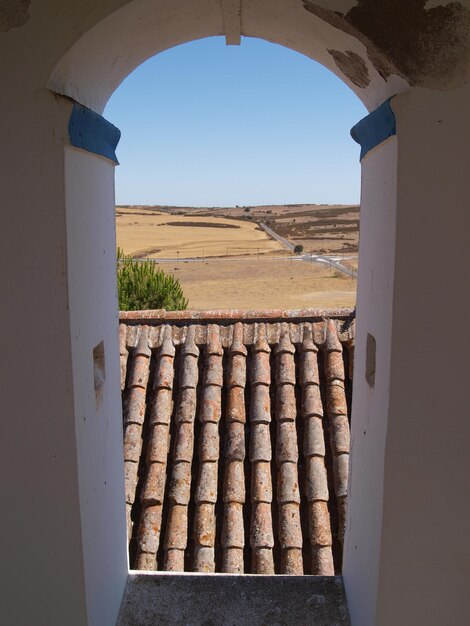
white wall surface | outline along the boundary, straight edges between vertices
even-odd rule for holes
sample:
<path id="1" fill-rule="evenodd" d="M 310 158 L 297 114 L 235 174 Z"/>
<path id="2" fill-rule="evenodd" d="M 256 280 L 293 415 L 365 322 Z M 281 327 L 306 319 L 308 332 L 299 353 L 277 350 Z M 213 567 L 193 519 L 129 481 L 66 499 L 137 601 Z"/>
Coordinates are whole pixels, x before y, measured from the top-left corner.
<path id="1" fill-rule="evenodd" d="M 224 33 L 221 0 L 179 0 L 175 10 L 175 3 L 167 0 L 133 0 L 116 9 L 77 39 L 60 59 L 47 82 L 50 89 L 73 98 L 96 111 L 101 112 L 112 93 L 127 75 L 148 58 L 166 49 L 188 41 Z M 319 62 L 336 74 L 351 88 L 371 111 L 393 94 L 408 88 L 406 81 L 394 74 L 385 82 L 367 56 L 365 45 L 353 36 L 329 24 L 305 9 L 301 0 L 243 0 L 241 11 L 242 35 L 261 38 L 293 49 Z M 370 82 L 366 88 L 360 88 L 338 68 L 328 49 L 347 50 L 362 58 Z M 337 3 L 332 0 L 328 3 L 335 9 Z"/>
<path id="2" fill-rule="evenodd" d="M 17 87 L 10 81 L 9 100 L 4 89 L 0 94 L 0 177 L 1 244 L 0 249 L 2 302 L 0 309 L 2 335 L 0 355 L 0 422 L 1 538 L 2 578 L 0 622 L 8 626 L 49 626 L 53 625 L 82 626 L 86 623 L 85 594 L 78 487 L 68 293 L 63 144 L 71 105 L 44 90 L 31 95 L 27 92 L 27 79 Z"/>
<path id="3" fill-rule="evenodd" d="M 351 457 L 347 523 L 345 538 L 344 577 L 351 618 L 354 626 L 371 626 L 375 624 L 376 598 L 380 568 L 384 457 L 387 431 L 390 368 L 392 311 L 394 275 L 397 162 L 398 142 L 396 137 L 392 137 L 368 153 L 362 162 L 362 184 L 360 226 L 360 245 L 354 377 L 354 386 L 351 427 Z M 372 388 L 366 380 L 366 342 L 368 332 L 376 339 L 376 364 L 375 383 Z"/>
<path id="4" fill-rule="evenodd" d="M 122 424 L 118 338 L 114 188 L 114 164 L 107 159 L 70 147 L 65 147 L 65 175 L 69 295 L 78 468 L 88 622 L 88 626 L 112 626 L 116 620 L 128 571 L 125 518 L 124 473 L 122 446 Z M 104 379 L 100 388 L 95 393 L 93 349 L 104 342 Z"/>
<path id="5" fill-rule="evenodd" d="M 470 335 L 468 327 L 470 315 L 470 127 L 468 120 L 470 85 L 457 91 L 447 93 L 419 90 L 392 99 L 392 107 L 396 113 L 399 138 L 396 241 L 389 413 L 385 462 L 381 568 L 379 582 L 377 624 L 384 626 L 424 624 L 428 626 L 463 624 L 469 622 L 468 587 L 470 576 L 470 539 L 466 528 L 470 513 L 470 456 L 468 448 L 470 429 L 469 379 Z"/>
<path id="6" fill-rule="evenodd" d="M 172 1 L 82 0 L 31 2 L 29 22 L 0 34 L 1 291 L 5 301 L 0 309 L 2 335 L 0 402 L 1 412 L 2 562 L 8 573 L 3 580 L 1 618 L 9 626 L 77 626 L 113 623 L 126 573 L 121 454 L 119 436 L 117 351 L 112 214 L 112 165 L 99 158 L 69 149 L 64 157 L 71 103 L 46 90 L 48 84 L 86 104 L 102 106 L 116 84 L 142 60 L 162 47 L 200 36 L 220 33 L 219 2 L 186 0 L 176 3 Z M 351 504 L 348 521 L 345 577 L 354 626 L 466 624 L 470 553 L 466 521 L 469 517 L 470 433 L 468 354 L 470 187 L 468 107 L 470 96 L 468 88 L 443 92 L 414 89 L 391 102 L 398 119 L 398 137 L 369 154 L 364 161 L 363 201 L 353 433 Z M 349 49 L 364 56 L 363 44 L 305 11 L 300 0 L 253 0 L 243 3 L 242 32 L 282 43 L 315 58 L 338 73 L 326 48 Z M 361 95 L 370 108 L 407 86 L 396 77 L 385 83 L 369 65 L 371 84 Z M 93 347 L 104 340 L 107 371 L 101 406 L 95 407 L 91 358 Z M 127 41 L 130 22 L 114 13 L 125 6 L 146 4 L 155 20 L 140 19 L 144 40 Z M 370 331 L 377 339 L 377 371 L 374 391 L 370 391 L 363 380 L 365 335 Z M 108 30 L 107 18 L 117 19 L 118 30 Z M 398 177 L 394 207 L 393 177 Z"/>

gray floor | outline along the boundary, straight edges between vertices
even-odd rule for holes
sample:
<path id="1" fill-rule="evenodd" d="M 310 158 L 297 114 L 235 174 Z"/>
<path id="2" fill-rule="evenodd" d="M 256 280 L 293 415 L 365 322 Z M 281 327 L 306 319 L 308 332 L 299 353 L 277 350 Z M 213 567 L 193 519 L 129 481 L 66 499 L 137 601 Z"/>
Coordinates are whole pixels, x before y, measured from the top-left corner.
<path id="1" fill-rule="evenodd" d="M 147 574 L 133 573 L 129 577 L 117 626 L 308 626 L 349 626 L 349 621 L 342 577 L 244 576 L 187 574 Z"/>

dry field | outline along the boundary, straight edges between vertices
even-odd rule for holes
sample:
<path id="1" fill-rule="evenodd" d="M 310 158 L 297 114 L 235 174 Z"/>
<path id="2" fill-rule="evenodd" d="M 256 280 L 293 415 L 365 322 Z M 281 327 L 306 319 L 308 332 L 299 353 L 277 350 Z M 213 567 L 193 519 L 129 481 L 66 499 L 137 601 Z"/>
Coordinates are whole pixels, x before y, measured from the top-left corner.
<path id="1" fill-rule="evenodd" d="M 358 242 L 358 207 L 311 205 L 284 205 L 276 206 L 224 208 L 158 207 L 116 207 L 117 243 L 125 253 L 137 258 L 178 259 L 170 262 L 158 262 L 159 267 L 179 278 L 191 309 L 199 310 L 229 308 L 247 309 L 266 308 L 331 307 L 354 306 L 356 295 L 356 281 L 327 266 L 301 261 L 277 260 L 290 254 L 278 242 L 271 239 L 259 226 L 260 222 L 268 223 L 277 233 L 295 243 L 301 243 L 306 251 L 322 253 L 355 253 Z M 202 259 L 195 262 L 182 262 L 183 257 Z M 344 262 L 351 267 L 355 267 L 355 259 Z M 239 257 L 235 260 L 229 260 L 222 257 Z"/>
<path id="2" fill-rule="evenodd" d="M 304 204 L 291 204 L 289 205 L 268 205 L 248 207 L 169 207 L 165 206 L 147 207 L 139 207 L 140 211 L 145 210 L 157 210 L 173 216 L 183 216 L 194 218 L 216 217 L 233 219 L 240 223 L 256 223 L 265 222 L 276 232 L 295 244 L 302 244 L 307 252 L 323 254 L 346 254 L 357 253 L 359 238 L 359 205 L 326 205 Z"/>
<path id="3" fill-rule="evenodd" d="M 194 257 L 239 256 L 254 254 L 278 253 L 283 251 L 282 246 L 267 235 L 257 224 L 250 221 L 237 220 L 210 216 L 182 216 L 139 208 L 120 208 L 116 208 L 116 220 L 117 242 L 126 254 L 139 258 L 190 258 Z"/>
<path id="4" fill-rule="evenodd" d="M 185 294 L 189 299 L 189 308 L 197 310 L 212 309 L 242 309 L 311 307 L 330 308 L 356 305 L 356 281 L 329 268 L 316 263 L 308 263 L 300 261 L 275 261 L 261 258 L 260 260 L 242 260 L 238 261 L 214 260 L 208 262 L 186 263 L 159 263 L 158 267 L 169 273 L 173 274 L 180 280 Z"/>

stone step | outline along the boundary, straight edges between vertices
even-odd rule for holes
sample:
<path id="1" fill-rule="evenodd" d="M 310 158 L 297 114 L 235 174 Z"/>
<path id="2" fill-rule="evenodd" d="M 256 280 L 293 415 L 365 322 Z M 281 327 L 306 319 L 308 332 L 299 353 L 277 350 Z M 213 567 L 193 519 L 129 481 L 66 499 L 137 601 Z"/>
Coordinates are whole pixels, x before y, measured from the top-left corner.
<path id="1" fill-rule="evenodd" d="M 130 572 L 118 620 L 116 626 L 350 626 L 342 577 L 302 576 L 268 576 L 254 575 L 150 573 Z"/>

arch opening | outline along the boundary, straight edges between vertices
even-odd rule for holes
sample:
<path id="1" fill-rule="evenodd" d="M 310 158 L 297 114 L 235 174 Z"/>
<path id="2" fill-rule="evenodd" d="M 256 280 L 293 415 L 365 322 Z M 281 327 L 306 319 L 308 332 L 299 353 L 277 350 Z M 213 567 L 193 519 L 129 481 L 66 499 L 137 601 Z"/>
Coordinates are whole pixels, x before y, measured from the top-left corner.
<path id="1" fill-rule="evenodd" d="M 226 36 L 230 40 L 220 0 L 181 0 L 176 10 L 172 2 L 144 0 L 134 0 L 108 16 L 81 36 L 56 65 L 49 78 L 48 87 L 59 94 L 65 95 L 101 114 L 111 95 L 125 77 L 146 60 L 162 51 L 180 44 L 212 36 Z M 393 73 L 385 80 L 370 61 L 365 44 L 351 34 L 337 28 L 305 8 L 302 2 L 293 3 L 288 0 L 277 0 L 274 4 L 268 0 L 259 2 L 244 2 L 242 11 L 238 2 L 240 36 L 255 37 L 290 48 L 320 63 L 337 75 L 353 90 L 369 110 L 374 109 L 391 96 L 408 88 L 407 81 Z"/>
<path id="2" fill-rule="evenodd" d="M 92 110 L 101 113 L 111 93 L 134 68 L 151 55 L 180 43 L 223 33 L 224 25 L 220 18 L 220 4 L 216 2 L 198 3 L 189 0 L 182 2 L 177 13 L 171 7 L 172 3 L 138 1 L 126 5 L 83 35 L 55 67 L 48 84 L 49 89 L 69 97 Z M 249 3 L 246 19 L 242 18 L 241 33 L 245 36 L 255 36 L 293 49 L 319 62 L 338 75 L 359 97 L 368 109 L 372 109 L 395 93 L 408 87 L 405 81 L 393 75 L 385 81 L 365 59 L 369 84 L 357 85 L 341 71 L 331 50 L 349 51 L 360 56 L 364 54 L 364 45 L 350 35 L 333 27 L 309 12 L 305 19 L 305 9 L 300 5 L 294 8 L 291 2 L 279 0 L 274 8 L 272 4 Z M 114 189 L 109 185 L 105 203 L 108 213 L 112 202 Z M 340 354 L 339 347 L 328 347 L 324 333 L 323 338 L 327 353 Z M 347 463 L 336 466 L 347 483 Z M 86 450 L 79 450 L 79 465 L 86 462 Z M 163 335 L 159 336 L 162 341 L 152 347 L 162 353 Z M 340 451 L 337 456 L 345 461 L 345 451 Z M 77 176 L 71 165 L 69 172 L 71 178 Z M 388 246 L 393 246 L 393 241 L 389 237 Z M 390 160 L 396 158 L 392 149 Z M 388 173 L 384 170 L 383 177 L 388 179 Z"/>
<path id="3" fill-rule="evenodd" d="M 338 449 L 333 434 L 333 421 L 344 421 L 343 428 L 349 431 L 351 388 L 353 325 L 346 306 L 355 304 L 355 299 L 339 301 L 332 291 L 335 280 L 355 292 L 350 276 L 340 273 L 348 268 L 335 259 L 336 267 L 325 266 L 329 256 L 321 257 L 317 265 L 310 246 L 338 245 L 342 262 L 350 261 L 351 247 L 345 261 L 345 235 L 335 231 L 345 214 L 350 229 L 357 228 L 359 206 L 293 204 L 226 208 L 158 205 L 145 204 L 117 208 L 118 244 L 125 252 L 148 258 L 181 279 L 196 272 L 199 276 L 196 307 L 191 295 L 189 309 L 196 310 L 207 337 L 195 328 L 191 313 L 177 312 L 179 316 L 156 314 L 149 333 L 138 313 L 123 314 L 121 356 L 124 369 L 123 394 L 125 457 L 130 497 L 127 503 L 131 566 L 138 570 L 331 575 L 341 572 L 346 489 L 339 476 L 334 458 L 346 462 L 350 447 Z M 244 232 L 264 225 L 267 220 L 274 244 L 280 228 L 289 243 L 298 239 L 285 229 L 296 228 L 306 247 L 293 263 L 273 252 L 267 255 L 259 240 L 252 260 L 248 242 L 246 251 L 236 247 L 234 228 Z M 232 303 L 221 287 L 210 300 L 204 289 L 214 271 L 224 284 L 229 264 L 240 274 Z M 260 357 L 255 338 L 267 331 L 270 381 L 259 390 L 252 377 Z M 232 387 L 228 378 L 235 362 L 232 341 L 242 326 L 244 360 L 236 365 L 244 369 L 245 383 Z M 207 241 L 205 250 L 200 248 L 198 224 L 206 229 L 217 226 L 230 235 L 219 253 Z M 344 413 L 337 417 L 328 404 L 333 388 L 328 364 L 335 358 L 339 365 L 336 383 L 344 401 Z M 182 231 L 186 221 L 195 241 L 165 244 L 165 226 Z M 160 140 L 157 148 L 178 170 L 179 183 L 175 193 L 190 185 L 169 146 Z M 278 288 L 285 268 L 290 275 L 302 274 L 289 302 Z M 149 406 L 162 404 L 168 394 L 174 401 L 163 423 L 154 423 Z M 219 384 L 207 384 L 206 372 L 216 355 L 226 373 Z M 200 376 L 182 389 L 180 375 L 188 360 L 197 363 Z M 293 377 L 284 387 L 278 376 L 283 366 L 282 341 L 289 343 L 288 358 Z M 172 385 L 164 389 L 158 387 L 159 372 L 168 357 L 174 370 Z M 307 243 L 310 220 L 316 224 L 323 212 L 330 231 L 330 242 L 324 229 Z M 265 117 L 270 107 L 247 89 L 241 89 L 251 111 L 259 107 Z M 260 419 L 253 404 L 263 390 L 270 396 L 268 415 Z M 273 545 L 257 549 L 256 525 L 263 520 Z M 317 394 L 324 420 L 302 408 L 311 392 Z M 148 371 L 145 380 L 146 404 L 132 381 L 135 369 Z M 183 396 L 193 393 L 194 414 L 180 424 Z M 263 301 L 261 288 L 253 300 L 245 299 L 271 277 L 275 266 L 276 279 L 265 284 L 265 290 L 276 292 L 267 305 Z M 316 362 L 317 374 L 310 380 L 300 381 L 307 357 Z M 308 447 L 312 429 L 318 429 L 327 453 Z M 210 93 L 206 114 L 209 120 L 225 104 Z M 157 469 L 164 477 L 165 488 L 157 497 L 150 484 Z M 231 420 L 237 390 L 242 392 L 243 417 Z M 190 97 L 178 92 L 175 97 L 200 109 L 195 83 Z M 239 436 L 243 432 L 243 459 L 226 443 Z M 260 500 L 255 489 L 261 489 L 262 471 L 269 472 L 269 491 Z M 164 111 L 152 104 L 152 117 L 162 115 L 169 137 L 175 136 Z M 194 451 L 182 460 L 178 447 L 190 436 Z M 145 141 L 152 145 L 151 123 L 145 122 L 145 133 L 136 140 L 140 149 Z M 172 84 L 159 83 L 158 94 L 170 92 L 179 76 L 171 69 Z M 192 125 L 191 116 L 182 108 L 173 124 Z M 325 309 L 333 324 L 328 331 L 314 309 Z M 165 428 L 170 434 L 172 443 L 158 458 L 151 455 L 166 441 Z M 213 479 L 214 500 L 201 501 L 201 493 Z M 269 62 L 277 68 L 277 81 L 282 84 L 280 50 Z M 206 403 L 212 393 L 219 417 L 208 416 Z M 283 483 L 296 473 L 293 496 L 283 491 Z M 242 321 L 247 309 L 257 309 L 254 326 Z M 209 335 L 216 332 L 220 353 L 210 353 Z M 315 290 L 333 271 L 336 277 L 328 282 L 326 295 Z M 139 119 L 144 116 L 144 106 L 126 97 L 126 108 L 139 107 Z M 239 493 L 233 494 L 233 465 L 238 467 Z M 136 238 L 142 226 L 148 238 L 146 251 Z M 308 109 L 309 105 L 294 90 L 287 96 Z M 158 97 L 148 90 L 151 75 L 147 75 L 146 101 L 154 103 Z M 141 450 L 138 464 L 131 448 L 137 437 Z M 194 60 L 201 43 L 183 49 Z M 287 141 L 282 139 L 268 148 L 282 152 Z M 218 309 L 219 324 L 210 324 L 210 310 Z M 186 492 L 175 476 L 186 470 Z M 179 151 L 195 151 L 187 136 Z M 270 441 L 261 441 L 255 430 L 264 428 Z M 280 315 L 281 310 L 305 308 L 306 313 L 299 316 L 292 311 Z M 316 150 L 327 141 L 317 130 Z M 253 458 L 255 446 L 270 459 Z M 232 105 L 243 121 L 242 101 Z M 134 414 L 146 413 L 142 424 L 135 420 Z M 223 123 L 218 133 L 230 142 Z M 321 487 L 314 471 L 321 472 L 325 482 Z M 352 117 L 341 131 L 345 134 L 356 118 Z M 295 186 L 286 184 L 285 194 L 295 193 Z M 207 449 L 209 439 L 217 450 L 210 455 Z M 159 526 L 158 538 L 152 535 L 151 526 Z M 225 87 L 224 100 L 235 96 Z M 295 441 L 288 442 L 288 430 L 295 434 Z M 207 46 L 212 58 L 216 52 L 215 46 Z M 292 447 L 283 460 L 283 446 Z M 217 467 L 217 481 L 208 471 Z M 117 111 L 110 101 L 108 116 Z M 148 153 L 143 160 L 153 170 Z M 160 190 L 156 186 L 151 195 L 158 198 Z M 333 249 L 321 249 L 325 255 L 334 254 Z M 128 326 L 130 319 L 138 325 L 137 330 Z M 131 82 L 134 90 L 145 83 Z M 180 319 L 183 328 L 178 330 L 175 319 Z M 261 282 L 255 283 L 255 274 L 261 274 Z M 248 155 L 251 148 L 240 140 Z M 292 78 L 293 64 L 286 72 Z M 357 252 L 357 239 L 351 249 Z"/>
<path id="4" fill-rule="evenodd" d="M 357 148 L 348 131 L 365 109 L 330 71 L 304 57 L 260 40 L 248 42 L 244 49 L 222 47 L 219 39 L 211 39 L 186 45 L 151 60 L 125 81 L 108 104 L 105 114 L 124 131 L 118 153 L 121 164 L 116 173 L 118 248 L 137 259 L 154 259 L 160 269 L 175 275 L 183 285 L 190 309 L 331 308 L 354 306 L 358 243 L 360 165 L 357 159 Z"/>

